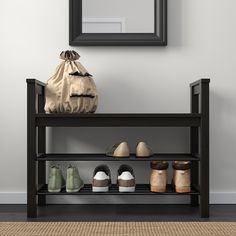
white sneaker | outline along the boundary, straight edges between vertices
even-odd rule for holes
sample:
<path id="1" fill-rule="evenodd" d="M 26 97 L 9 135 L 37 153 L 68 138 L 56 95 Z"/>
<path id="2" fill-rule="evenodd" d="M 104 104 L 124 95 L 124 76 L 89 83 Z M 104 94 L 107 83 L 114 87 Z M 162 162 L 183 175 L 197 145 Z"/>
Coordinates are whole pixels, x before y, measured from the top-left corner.
<path id="1" fill-rule="evenodd" d="M 107 192 L 109 191 L 109 187 L 111 184 L 111 178 L 110 169 L 105 165 L 101 165 L 97 167 L 96 167 L 93 174 L 92 189 L 93 192 Z"/>
<path id="2" fill-rule="evenodd" d="M 134 192 L 135 190 L 135 178 L 134 173 L 132 167 L 131 167 L 127 165 L 121 165 L 118 170 L 118 176 L 117 180 L 119 189 L 119 192 Z"/>

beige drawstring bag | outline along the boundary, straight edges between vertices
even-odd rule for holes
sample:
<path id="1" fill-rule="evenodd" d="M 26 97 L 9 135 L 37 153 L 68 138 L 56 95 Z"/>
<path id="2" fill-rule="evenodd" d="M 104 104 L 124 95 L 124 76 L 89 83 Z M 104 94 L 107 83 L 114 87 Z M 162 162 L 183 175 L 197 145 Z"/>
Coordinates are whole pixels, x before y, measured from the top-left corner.
<path id="1" fill-rule="evenodd" d="M 47 81 L 46 88 L 46 96 L 45 111 L 48 113 L 94 113 L 96 110 L 98 102 L 98 97 L 97 93 L 96 86 L 91 76 L 83 66 L 77 61 L 80 57 L 79 54 L 74 51 L 63 51 L 60 55 L 60 59 L 64 60 L 57 69 L 55 74 Z"/>

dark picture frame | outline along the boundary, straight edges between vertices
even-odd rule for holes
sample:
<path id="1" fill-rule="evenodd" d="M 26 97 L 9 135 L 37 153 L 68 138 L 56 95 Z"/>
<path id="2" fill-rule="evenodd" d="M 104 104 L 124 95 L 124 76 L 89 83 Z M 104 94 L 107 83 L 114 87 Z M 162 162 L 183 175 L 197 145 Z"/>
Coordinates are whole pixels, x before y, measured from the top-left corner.
<path id="1" fill-rule="evenodd" d="M 167 0 L 154 0 L 155 13 L 154 16 L 154 27 L 155 25 L 154 33 L 82 33 L 82 0 L 69 0 L 69 45 L 74 46 L 166 46 L 167 44 Z M 161 2 L 159 3 L 159 12 L 157 12 L 157 1 Z M 157 28 L 159 32 L 157 34 Z M 157 26 L 157 21 L 159 23 Z M 159 17 L 159 19 L 156 18 Z"/>

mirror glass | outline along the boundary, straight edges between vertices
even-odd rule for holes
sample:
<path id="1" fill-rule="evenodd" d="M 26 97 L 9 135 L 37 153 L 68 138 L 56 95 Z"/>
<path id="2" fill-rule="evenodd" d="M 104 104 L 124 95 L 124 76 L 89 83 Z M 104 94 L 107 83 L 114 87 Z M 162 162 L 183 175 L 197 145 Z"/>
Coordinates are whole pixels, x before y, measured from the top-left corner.
<path id="1" fill-rule="evenodd" d="M 154 22 L 155 16 L 155 7 L 158 13 L 158 6 L 155 6 L 155 0 L 82 0 L 82 32 L 85 33 L 155 33 L 154 27 L 155 28 Z"/>

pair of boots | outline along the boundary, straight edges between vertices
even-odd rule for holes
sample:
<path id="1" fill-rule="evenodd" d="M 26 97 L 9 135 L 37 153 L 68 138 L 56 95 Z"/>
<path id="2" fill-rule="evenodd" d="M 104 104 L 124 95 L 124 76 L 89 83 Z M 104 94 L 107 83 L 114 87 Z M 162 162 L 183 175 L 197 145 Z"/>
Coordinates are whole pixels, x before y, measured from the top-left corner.
<path id="1" fill-rule="evenodd" d="M 183 193 L 190 192 L 191 190 L 190 168 L 190 162 L 188 161 L 175 161 L 172 163 L 173 171 L 172 186 L 178 194 L 179 193 Z M 168 162 L 164 161 L 154 161 L 152 162 L 151 163 L 151 167 L 150 184 L 150 188 L 151 192 L 164 192 L 166 191 L 166 187 L 168 180 L 168 175 L 167 170 L 169 165 Z"/>
<path id="2" fill-rule="evenodd" d="M 56 166 L 52 166 L 54 167 L 50 167 L 49 171 L 48 184 L 48 192 L 60 192 L 63 186 L 64 187 L 66 184 L 66 192 L 78 192 L 84 185 L 84 183 L 80 176 L 77 168 L 75 167 L 70 166 L 67 168 L 66 177 L 66 182 L 62 174 L 62 171 Z"/>

